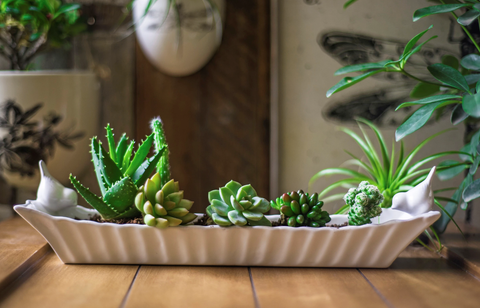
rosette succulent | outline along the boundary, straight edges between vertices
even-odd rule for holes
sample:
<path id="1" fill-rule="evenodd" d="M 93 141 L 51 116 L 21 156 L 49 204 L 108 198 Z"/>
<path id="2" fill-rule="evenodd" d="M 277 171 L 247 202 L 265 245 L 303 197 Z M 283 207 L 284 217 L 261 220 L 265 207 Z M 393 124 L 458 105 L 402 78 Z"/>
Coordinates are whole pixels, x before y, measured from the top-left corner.
<path id="1" fill-rule="evenodd" d="M 349 225 L 362 225 L 371 223 L 371 219 L 381 214 L 382 210 L 379 205 L 383 202 L 384 198 L 382 194 L 375 185 L 371 185 L 366 181 L 362 181 L 357 188 L 350 188 L 346 195 L 344 196 L 344 200 L 350 208 L 348 215 Z"/>
<path id="2" fill-rule="evenodd" d="M 134 204 L 139 185 L 143 185 L 155 168 L 165 149 L 164 147 L 152 157 L 146 158 L 153 143 L 153 133 L 147 137 L 145 141 L 139 146 L 137 151 L 133 155 L 133 151 L 135 142 L 131 141 L 128 145 L 128 138 L 124 133 L 117 144 L 115 144 L 114 137 L 110 124 L 106 128 L 109 152 L 104 149 L 101 142 L 99 142 L 95 136 L 91 140 L 91 148 L 92 160 L 100 189 L 103 197 L 98 197 L 87 188 L 82 185 L 73 175 L 70 175 L 70 180 L 81 196 L 107 220 L 113 220 L 121 218 L 130 218 L 140 216 L 140 213 Z"/>
<path id="3" fill-rule="evenodd" d="M 179 188 L 179 183 L 172 180 L 168 181 L 165 185 L 161 186 L 161 177 L 159 173 L 155 173 L 151 178 L 147 179 L 144 185 L 140 187 L 135 199 L 135 207 L 143 214 L 145 224 L 161 228 L 177 226 L 181 224 L 186 224 L 194 220 L 198 216 L 189 212 L 194 202 L 183 198 L 183 192 Z"/>
<path id="4" fill-rule="evenodd" d="M 307 226 L 314 227 L 322 227 L 331 220 L 331 219 L 327 211 L 322 211 L 323 201 L 318 200 L 318 194 L 316 193 L 310 195 L 300 190 L 297 192 L 293 191 L 293 192 L 286 193 L 279 197 L 275 201 L 271 201 L 271 206 L 281 212 L 281 221 L 282 225 L 287 225 L 293 227 Z"/>
<path id="5" fill-rule="evenodd" d="M 230 181 L 223 187 L 209 192 L 208 196 L 210 204 L 207 208 L 207 213 L 218 226 L 228 226 L 232 225 L 243 226 L 247 225 L 252 226 L 271 226 L 271 222 L 263 215 L 270 210 L 270 203 L 265 199 L 257 196 L 255 189 L 249 184 L 243 186 L 239 183 L 235 181 Z"/>

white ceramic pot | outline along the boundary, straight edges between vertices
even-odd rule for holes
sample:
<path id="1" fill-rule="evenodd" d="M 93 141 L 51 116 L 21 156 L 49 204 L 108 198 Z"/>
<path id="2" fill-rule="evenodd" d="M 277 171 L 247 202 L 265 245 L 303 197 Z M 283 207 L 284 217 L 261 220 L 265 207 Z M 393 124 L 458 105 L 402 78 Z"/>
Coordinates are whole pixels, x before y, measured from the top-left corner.
<path id="1" fill-rule="evenodd" d="M 0 76 L 0 161 L 3 169 L 2 174 L 9 184 L 17 187 L 35 190 L 40 180 L 37 166 L 39 157 L 46 161 L 51 174 L 64 184 L 69 182 L 68 177 L 70 173 L 77 174 L 82 174 L 90 162 L 90 158 L 88 149 L 90 137 L 96 133 L 98 127 L 99 109 L 99 84 L 94 73 L 77 71 L 40 71 L 24 72 L 2 71 Z"/>
<path id="2" fill-rule="evenodd" d="M 178 13 L 178 20 L 172 6 L 167 15 L 167 0 L 157 0 L 145 16 L 144 12 L 149 0 L 134 0 L 133 17 L 136 24 L 136 35 L 142 50 L 149 61 L 158 69 L 167 74 L 175 76 L 184 76 L 192 74 L 198 71 L 210 60 L 221 43 L 222 29 L 220 18 L 224 21 L 225 0 L 212 0 L 217 7 L 212 11 L 205 0 L 176 0 L 176 6 Z M 180 26 L 177 25 L 180 20 Z"/>

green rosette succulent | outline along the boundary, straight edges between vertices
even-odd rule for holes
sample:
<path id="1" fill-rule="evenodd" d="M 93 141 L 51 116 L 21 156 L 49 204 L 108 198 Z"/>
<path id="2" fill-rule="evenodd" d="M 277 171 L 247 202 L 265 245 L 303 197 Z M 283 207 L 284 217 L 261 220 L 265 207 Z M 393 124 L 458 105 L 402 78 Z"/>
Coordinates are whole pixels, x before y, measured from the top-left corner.
<path id="1" fill-rule="evenodd" d="M 128 142 L 128 138 L 124 133 L 117 144 L 115 143 L 112 128 L 108 124 L 106 128 L 109 152 L 104 149 L 101 142 L 95 136 L 91 140 L 91 148 L 92 160 L 100 189 L 103 197 L 99 197 L 86 188 L 72 175 L 70 175 L 70 181 L 81 196 L 107 220 L 114 220 L 122 218 L 127 218 L 140 217 L 140 213 L 134 204 L 135 199 L 138 190 L 138 186 L 143 184 L 154 170 L 165 149 L 164 147 L 159 151 L 153 157 L 147 158 L 148 154 L 153 143 L 153 133 L 147 137 L 138 148 L 134 155 L 133 152 L 135 141 Z"/>
<path id="2" fill-rule="evenodd" d="M 271 200 L 271 206 L 281 212 L 281 221 L 282 225 L 287 225 L 293 227 L 307 226 L 314 227 L 324 227 L 331 219 L 327 211 L 322 211 L 323 201 L 318 200 L 318 194 L 316 193 L 310 195 L 300 190 L 296 192 L 294 191 L 286 193 L 279 197 L 275 201 Z"/>
<path id="3" fill-rule="evenodd" d="M 348 214 L 348 220 L 350 225 L 362 225 L 371 223 L 371 219 L 381 214 L 382 210 L 379 205 L 384 201 L 384 197 L 377 187 L 374 185 L 370 185 L 368 181 L 362 181 L 357 188 L 350 188 L 346 195 L 344 196 L 344 200 L 350 208 Z"/>
<path id="4" fill-rule="evenodd" d="M 218 226 L 230 226 L 232 225 L 243 226 L 247 225 L 252 226 L 271 226 L 271 222 L 263 215 L 270 210 L 270 203 L 265 199 L 257 196 L 255 189 L 249 184 L 243 186 L 239 183 L 234 181 L 230 181 L 223 187 L 209 192 L 208 196 L 210 204 L 207 208 L 206 212 Z"/>
<path id="5" fill-rule="evenodd" d="M 198 216 L 189 212 L 194 202 L 183 198 L 184 192 L 179 190 L 179 183 L 172 180 L 168 181 L 165 185 L 161 186 L 161 177 L 158 172 L 147 180 L 144 185 L 140 187 L 135 199 L 135 206 L 143 215 L 145 224 L 159 228 L 173 227 L 182 224 L 186 224 L 194 220 Z"/>

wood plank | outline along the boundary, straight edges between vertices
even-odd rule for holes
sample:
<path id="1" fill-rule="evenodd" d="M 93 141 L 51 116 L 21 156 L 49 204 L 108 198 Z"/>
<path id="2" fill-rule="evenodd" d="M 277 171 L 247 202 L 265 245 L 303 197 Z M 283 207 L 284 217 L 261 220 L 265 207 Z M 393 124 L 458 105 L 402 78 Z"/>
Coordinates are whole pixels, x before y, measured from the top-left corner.
<path id="1" fill-rule="evenodd" d="M 39 233 L 24 220 L 20 217 L 16 217 L 0 223 L 0 290 L 3 289 L 20 275 L 28 268 L 50 251 L 49 245 Z"/>
<path id="2" fill-rule="evenodd" d="M 386 299 L 392 306 L 400 308 L 403 307 L 473 307 L 479 307 L 480 299 L 480 281 L 469 274 L 454 264 L 427 250 L 421 247 L 410 247 L 387 269 L 361 269 L 361 271 L 370 282 Z"/>
<path id="3" fill-rule="evenodd" d="M 101 265 L 64 265 L 53 252 L 49 252 L 37 265 L 22 276 L 0 294 L 0 307 L 14 308 L 19 307 L 35 307 L 39 308 L 64 307 L 95 307 L 104 308 L 120 306 L 127 293 L 139 266 Z"/>
<path id="4" fill-rule="evenodd" d="M 441 250 L 440 254 L 445 258 L 454 263 L 478 278 L 480 278 L 480 230 L 468 224 L 460 224 L 460 227 L 464 233 L 465 239 L 452 222 L 450 223 L 445 233 L 440 236 L 442 243 L 445 247 Z"/>
<path id="5" fill-rule="evenodd" d="M 211 308 L 220 307 L 255 307 L 255 304 L 248 269 L 241 267 L 200 267 L 178 266 L 142 266 L 136 278 L 135 282 L 127 299 L 125 307 L 140 307 L 144 308 L 153 307 L 157 308 L 166 307 L 206 307 Z"/>
<path id="6" fill-rule="evenodd" d="M 305 308 L 330 307 L 387 307 L 385 304 L 359 272 L 357 269 L 312 268 L 251 268 L 254 287 L 257 295 L 260 307 L 265 308 L 273 307 L 277 308 L 288 307 L 301 307 Z"/>
<path id="7" fill-rule="evenodd" d="M 200 71 L 190 76 L 178 78 L 168 76 L 158 71 L 149 63 L 139 48 L 137 48 L 136 91 L 136 139 L 144 138 L 149 132 L 148 121 L 154 116 L 158 115 L 162 117 L 171 151 L 170 160 L 172 167 L 172 175 L 180 184 L 187 198 L 195 201 L 193 211 L 203 211 L 208 204 L 207 192 L 222 186 L 232 178 L 245 184 L 250 182 L 260 195 L 269 197 L 269 158 L 270 118 L 269 85 L 270 49 L 269 0 L 243 0 L 241 1 L 226 1 L 226 14 L 223 40 L 219 49 L 210 62 Z"/>

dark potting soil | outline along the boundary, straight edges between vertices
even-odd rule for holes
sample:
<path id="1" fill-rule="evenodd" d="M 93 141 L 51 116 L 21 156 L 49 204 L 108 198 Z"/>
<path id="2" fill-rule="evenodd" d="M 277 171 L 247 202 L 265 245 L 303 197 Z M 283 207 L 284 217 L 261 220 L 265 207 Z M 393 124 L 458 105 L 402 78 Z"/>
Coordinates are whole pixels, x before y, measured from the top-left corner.
<path id="1" fill-rule="evenodd" d="M 124 218 L 118 219 L 114 221 L 108 220 L 103 219 L 100 215 L 96 215 L 92 217 L 89 220 L 101 223 L 108 223 L 127 224 L 144 224 L 143 220 L 144 219 L 140 217 L 132 218 Z"/>

